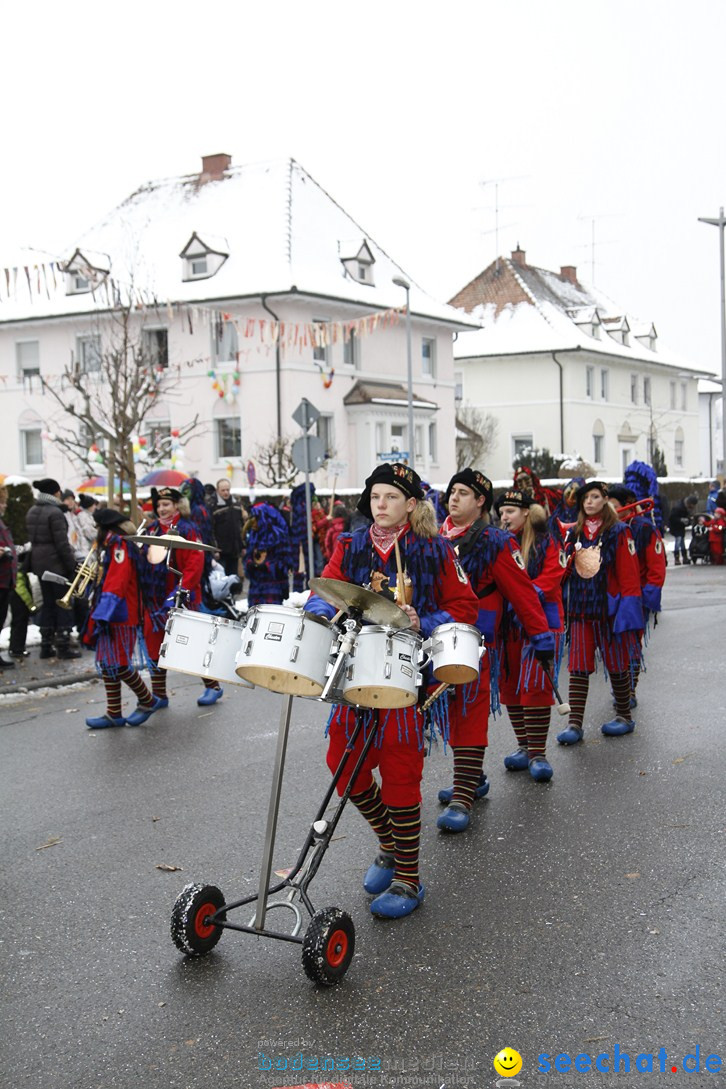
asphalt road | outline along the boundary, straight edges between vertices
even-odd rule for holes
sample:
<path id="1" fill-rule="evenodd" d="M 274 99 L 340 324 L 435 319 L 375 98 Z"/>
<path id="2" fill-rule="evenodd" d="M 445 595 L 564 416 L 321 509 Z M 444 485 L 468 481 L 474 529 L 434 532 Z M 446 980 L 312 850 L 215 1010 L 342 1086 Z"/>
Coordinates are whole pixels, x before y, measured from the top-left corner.
<path id="1" fill-rule="evenodd" d="M 493 1056 L 507 1044 L 522 1053 L 521 1086 L 674 1085 L 671 1068 L 700 1045 L 701 1072 L 688 1076 L 689 1086 L 724 1086 L 726 1075 L 703 1070 L 707 1054 L 726 1055 L 723 1031 L 724 773 L 726 569 L 670 568 L 665 611 L 651 642 L 633 736 L 605 740 L 597 727 L 612 713 L 603 677 L 592 680 L 586 744 L 567 750 L 551 745 L 554 780 L 546 786 L 504 771 L 501 758 L 515 746 L 506 716 L 491 727 L 487 762 L 492 788 L 467 835 L 443 837 L 435 830 L 437 788 L 450 782 L 450 759 L 438 749 L 426 761 L 422 859 L 428 898 L 417 914 L 394 924 L 372 919 L 360 881 L 375 849 L 363 820 L 349 807 L 311 889 L 316 908 L 335 904 L 351 912 L 356 926 L 356 956 L 341 986 L 318 990 L 302 973 L 299 946 L 226 931 L 214 952 L 202 960 L 185 960 L 168 937 L 171 906 L 187 881 L 218 884 L 230 901 L 256 891 L 281 696 L 229 689 L 217 707 L 197 709 L 198 682 L 176 674 L 173 706 L 140 728 L 87 732 L 82 719 L 103 704 L 98 684 L 0 704 L 3 986 L 2 990 L 1 1086 L 64 1089 L 145 1086 L 151 1089 L 233 1089 L 349 1081 L 355 1088 L 397 1085 L 494 1086 Z M 295 700 L 274 868 L 290 866 L 327 784 L 322 733 L 327 710 L 318 703 Z M 632 1057 L 666 1048 L 668 1073 L 538 1073 L 538 1055 L 611 1053 L 616 1045 Z M 337 1061 L 337 1073 L 310 1071 L 327 1056 Z M 342 1072 L 357 1056 L 367 1072 Z"/>

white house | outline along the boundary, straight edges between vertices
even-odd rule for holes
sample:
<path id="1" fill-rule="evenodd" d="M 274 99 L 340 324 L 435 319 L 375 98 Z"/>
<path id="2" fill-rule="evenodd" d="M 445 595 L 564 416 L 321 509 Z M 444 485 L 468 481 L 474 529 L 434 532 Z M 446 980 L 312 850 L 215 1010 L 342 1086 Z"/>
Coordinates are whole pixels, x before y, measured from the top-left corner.
<path id="1" fill-rule="evenodd" d="M 617 478 L 633 458 L 650 462 L 654 444 L 663 451 L 670 476 L 700 475 L 703 469 L 699 438 L 698 378 L 704 374 L 691 364 L 661 351 L 653 323 L 638 321 L 600 292 L 579 282 L 575 266 L 563 266 L 558 273 L 528 265 L 525 252 L 518 247 L 509 258 L 499 258 L 454 296 L 450 303 L 481 322 L 483 329 L 458 335 L 454 348 L 459 402 L 494 416 L 498 422 L 496 446 L 484 466 L 492 478 L 510 477 L 513 458 L 527 448 L 546 448 L 553 454 L 580 455 L 602 475 Z"/>
<path id="2" fill-rule="evenodd" d="M 455 468 L 455 397 L 452 333 L 475 324 L 458 311 L 429 297 L 294 159 L 235 168 L 226 154 L 204 157 L 200 173 L 145 184 L 61 255 L 0 256 L 0 408 L 7 425 L 0 431 L 0 470 L 32 477 L 51 475 L 72 486 L 83 474 L 51 439 L 61 411 L 41 388 L 39 376 L 58 387 L 69 359 L 83 371 L 97 371 L 118 299 L 131 299 L 138 311 L 137 332 L 160 374 L 173 379 L 144 426 L 149 433 L 168 435 L 200 414 L 201 426 L 184 448 L 184 469 L 207 481 L 231 471 L 233 487 L 247 484 L 246 466 L 278 436 L 289 440 L 301 434 L 291 415 L 304 395 L 321 411 L 315 428 L 337 465 L 339 487 L 359 485 L 378 459 L 409 450 L 405 292 L 391 280 L 404 278 L 410 285 L 415 466 L 430 482 L 445 482 Z M 320 487 L 329 482 L 325 466 L 313 477 Z"/>
<path id="3" fill-rule="evenodd" d="M 720 380 L 701 379 L 698 386 L 699 396 L 701 455 L 700 460 L 702 476 L 712 478 L 724 472 L 723 451 L 723 405 L 722 384 Z"/>

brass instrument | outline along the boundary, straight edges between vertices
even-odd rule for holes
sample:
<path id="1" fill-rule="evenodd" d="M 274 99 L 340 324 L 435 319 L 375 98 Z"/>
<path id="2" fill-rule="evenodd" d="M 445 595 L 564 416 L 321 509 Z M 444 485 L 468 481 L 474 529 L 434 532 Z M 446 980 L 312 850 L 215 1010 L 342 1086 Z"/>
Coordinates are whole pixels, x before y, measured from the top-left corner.
<path id="1" fill-rule="evenodd" d="M 620 520 L 626 523 L 639 514 L 647 515 L 651 515 L 655 506 L 653 497 L 647 497 L 620 508 L 616 512 Z"/>
<path id="2" fill-rule="evenodd" d="M 97 546 L 94 545 L 79 567 L 66 593 L 57 601 L 57 605 L 64 609 L 72 609 L 73 599 L 84 598 L 90 585 L 95 584 L 98 578 L 99 568 Z"/>

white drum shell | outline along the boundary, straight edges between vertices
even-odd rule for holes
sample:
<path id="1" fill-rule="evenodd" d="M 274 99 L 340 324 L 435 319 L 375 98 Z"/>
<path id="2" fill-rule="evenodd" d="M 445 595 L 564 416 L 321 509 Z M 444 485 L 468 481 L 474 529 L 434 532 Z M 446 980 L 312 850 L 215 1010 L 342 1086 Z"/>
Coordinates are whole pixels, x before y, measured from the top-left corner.
<path id="1" fill-rule="evenodd" d="M 426 647 L 431 657 L 431 664 L 435 678 L 440 682 L 450 684 L 470 684 L 478 678 L 480 667 L 480 659 L 483 652 L 482 634 L 475 626 L 459 623 L 443 624 L 434 629 Z"/>
<path id="2" fill-rule="evenodd" d="M 174 608 L 170 611 L 160 652 L 159 666 L 165 669 L 250 688 L 255 686 L 236 674 L 235 669 L 236 658 L 241 645 L 244 622 L 185 609 Z"/>
<path id="3" fill-rule="evenodd" d="M 306 612 L 302 609 L 275 605 L 254 606 L 247 614 L 241 649 L 237 655 L 236 670 L 239 676 L 259 686 L 275 692 L 310 698 L 317 698 L 323 690 L 333 642 L 338 637 L 326 619 Z"/>
<path id="4" fill-rule="evenodd" d="M 345 703 L 368 708 L 392 709 L 411 706 L 417 702 L 417 688 L 422 682 L 420 670 L 425 663 L 422 650 L 423 640 L 419 634 L 407 630 L 397 631 L 379 626 L 364 626 L 357 635 L 353 649 L 347 658 L 344 678 L 341 684 Z"/>

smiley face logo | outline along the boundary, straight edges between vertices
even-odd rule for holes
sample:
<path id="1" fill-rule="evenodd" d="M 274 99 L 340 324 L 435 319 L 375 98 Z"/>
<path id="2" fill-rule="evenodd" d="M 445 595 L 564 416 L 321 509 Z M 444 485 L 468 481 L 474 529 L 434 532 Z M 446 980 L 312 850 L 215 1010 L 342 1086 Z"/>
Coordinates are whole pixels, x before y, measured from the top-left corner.
<path id="1" fill-rule="evenodd" d="M 522 1065 L 522 1059 L 520 1054 L 512 1048 L 507 1046 L 500 1051 L 495 1057 L 493 1061 L 493 1065 L 497 1073 L 504 1077 L 513 1077 L 520 1072 Z"/>

